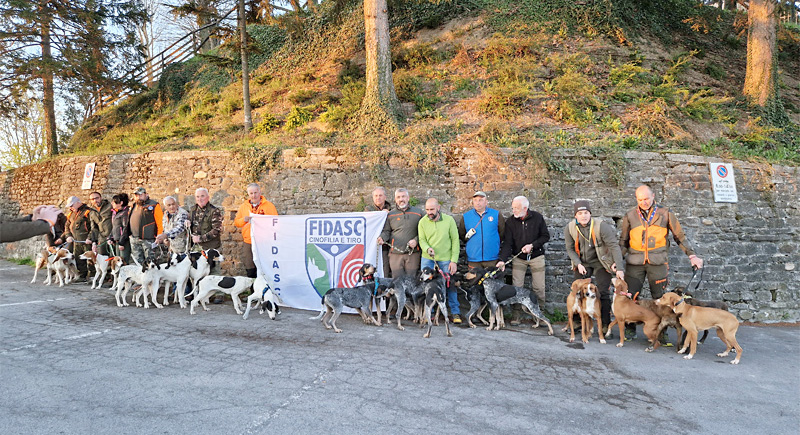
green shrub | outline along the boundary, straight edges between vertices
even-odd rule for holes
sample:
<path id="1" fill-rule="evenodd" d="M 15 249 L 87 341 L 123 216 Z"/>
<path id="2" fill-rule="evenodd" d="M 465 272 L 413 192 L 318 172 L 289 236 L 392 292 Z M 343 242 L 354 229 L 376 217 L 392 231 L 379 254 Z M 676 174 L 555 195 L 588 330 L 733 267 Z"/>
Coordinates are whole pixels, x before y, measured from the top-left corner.
<path id="1" fill-rule="evenodd" d="M 396 69 L 401 68 L 415 69 L 416 68 L 439 62 L 441 60 L 441 56 L 431 44 L 427 43 L 422 43 L 409 47 L 402 47 L 394 51 L 392 57 L 392 63 Z"/>
<path id="2" fill-rule="evenodd" d="M 611 68 L 609 74 L 609 80 L 613 85 L 622 86 L 633 84 L 645 84 L 652 83 L 653 79 L 653 75 L 642 67 L 631 62 L 616 66 Z"/>
<path id="3" fill-rule="evenodd" d="M 364 97 L 366 88 L 364 81 L 356 81 L 354 82 L 349 82 L 342 87 L 342 97 L 341 102 L 344 107 L 359 107 Z"/>
<path id="4" fill-rule="evenodd" d="M 315 91 L 310 89 L 301 89 L 296 91 L 289 94 L 288 98 L 292 103 L 297 104 L 303 103 L 317 96 L 319 94 Z"/>
<path id="5" fill-rule="evenodd" d="M 600 120 L 599 129 L 606 132 L 620 133 L 622 129 L 622 123 L 620 119 L 614 116 L 607 115 Z"/>
<path id="6" fill-rule="evenodd" d="M 518 115 L 529 99 L 530 87 L 527 83 L 519 81 L 513 81 L 503 82 L 495 81 L 483 88 L 481 93 L 478 98 L 478 108 L 480 112 L 504 118 L 509 118 Z"/>
<path id="7" fill-rule="evenodd" d="M 422 81 L 419 77 L 415 76 L 404 70 L 400 70 L 393 73 L 393 78 L 396 94 L 401 101 L 414 102 L 421 89 L 421 85 Z"/>
<path id="8" fill-rule="evenodd" d="M 253 127 L 253 132 L 257 134 L 262 135 L 267 133 L 273 130 L 279 126 L 280 122 L 275 116 L 270 113 L 265 113 L 260 122 Z"/>
<path id="9" fill-rule="evenodd" d="M 341 129 L 344 125 L 347 119 L 349 119 L 355 112 L 355 110 L 346 108 L 342 106 L 330 106 L 327 110 L 320 115 L 320 121 L 326 123 L 330 128 L 337 129 Z"/>
<path id="10" fill-rule="evenodd" d="M 729 97 L 719 97 L 714 95 L 712 91 L 708 90 L 700 90 L 690 96 L 681 109 L 685 113 L 694 119 L 710 121 L 727 121 L 729 117 L 722 107 L 733 100 Z"/>
<path id="11" fill-rule="evenodd" d="M 286 118 L 286 123 L 284 127 L 286 131 L 294 130 L 310 122 L 313 117 L 313 113 L 311 111 L 309 107 L 305 107 L 293 106 Z"/>

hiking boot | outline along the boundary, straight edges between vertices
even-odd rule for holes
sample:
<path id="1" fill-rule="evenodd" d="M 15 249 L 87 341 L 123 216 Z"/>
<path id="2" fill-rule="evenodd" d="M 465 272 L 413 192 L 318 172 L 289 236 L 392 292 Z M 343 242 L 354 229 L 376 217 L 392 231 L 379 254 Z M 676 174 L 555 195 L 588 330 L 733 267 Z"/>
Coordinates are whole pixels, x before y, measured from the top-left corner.
<path id="1" fill-rule="evenodd" d="M 637 338 L 636 328 L 630 328 L 626 327 L 625 332 L 625 341 L 630 341 Z"/>
<path id="2" fill-rule="evenodd" d="M 88 281 L 86 277 L 83 277 L 81 276 L 72 281 L 74 283 L 87 283 Z"/>
<path id="3" fill-rule="evenodd" d="M 609 326 L 606 325 L 602 326 L 601 335 L 603 337 L 605 337 L 608 332 L 608 327 Z"/>
<path id="4" fill-rule="evenodd" d="M 224 296 L 218 295 L 216 297 L 215 295 L 211 301 L 212 304 L 220 304 L 224 303 Z"/>
<path id="5" fill-rule="evenodd" d="M 453 317 L 453 324 L 461 324 L 462 322 L 461 316 L 458 314 L 454 314 Z"/>

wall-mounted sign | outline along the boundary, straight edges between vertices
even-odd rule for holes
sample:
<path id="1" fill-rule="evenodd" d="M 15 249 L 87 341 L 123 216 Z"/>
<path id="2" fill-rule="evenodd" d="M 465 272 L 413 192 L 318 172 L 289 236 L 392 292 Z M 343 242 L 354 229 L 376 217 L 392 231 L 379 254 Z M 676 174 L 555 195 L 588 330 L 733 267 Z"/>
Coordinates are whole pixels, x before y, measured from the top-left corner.
<path id="1" fill-rule="evenodd" d="M 715 202 L 738 203 L 738 196 L 734 176 L 733 165 L 725 163 L 709 163 L 710 170 Z"/>
<path id="2" fill-rule="evenodd" d="M 87 163 L 85 167 L 82 186 L 82 190 L 87 190 L 92 188 L 92 186 L 96 163 Z"/>

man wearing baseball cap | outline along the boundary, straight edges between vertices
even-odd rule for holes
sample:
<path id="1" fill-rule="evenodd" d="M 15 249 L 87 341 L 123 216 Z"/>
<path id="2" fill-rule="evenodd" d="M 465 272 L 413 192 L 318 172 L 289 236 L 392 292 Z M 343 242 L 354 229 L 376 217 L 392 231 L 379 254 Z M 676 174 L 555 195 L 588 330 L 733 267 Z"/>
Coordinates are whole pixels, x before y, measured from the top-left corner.
<path id="1" fill-rule="evenodd" d="M 601 301 L 602 334 L 605 334 L 610 323 L 611 301 L 609 289 L 612 277 L 614 273 L 618 279 L 624 280 L 624 273 L 622 269 L 623 261 L 616 230 L 613 226 L 598 218 L 592 218 L 591 203 L 586 200 L 577 200 L 573 205 L 573 218 L 564 229 L 564 234 L 567 253 L 572 263 L 573 274 L 576 279 L 595 277 Z"/>
<path id="2" fill-rule="evenodd" d="M 473 208 L 459 217 L 457 224 L 460 239 L 465 242 L 466 252 L 469 267 L 479 267 L 486 268 L 495 266 L 498 259 L 505 226 L 505 220 L 498 210 L 488 207 L 488 201 L 486 193 L 482 191 L 478 191 L 473 194 L 472 199 Z"/>
<path id="3" fill-rule="evenodd" d="M 69 210 L 67 214 L 67 223 L 62 238 L 56 240 L 56 244 L 61 244 L 63 239 L 68 243 L 72 242 L 72 252 L 75 258 L 79 276 L 74 282 L 86 282 L 88 274 L 88 267 L 86 261 L 80 258 L 83 253 L 92 249 L 93 245 L 97 243 L 100 232 L 100 216 L 96 210 L 81 202 L 79 198 L 75 196 L 71 196 L 67 200 L 66 204 Z"/>
<path id="4" fill-rule="evenodd" d="M 156 237 L 163 232 L 163 212 L 160 203 L 150 198 L 145 188 L 140 186 L 135 189 L 134 193 L 136 200 L 131 207 L 129 214 L 129 221 L 123 233 L 124 236 L 128 236 L 130 241 L 132 257 L 137 260 L 140 264 L 144 264 L 145 259 L 151 257 L 152 253 L 152 245 L 155 241 Z"/>

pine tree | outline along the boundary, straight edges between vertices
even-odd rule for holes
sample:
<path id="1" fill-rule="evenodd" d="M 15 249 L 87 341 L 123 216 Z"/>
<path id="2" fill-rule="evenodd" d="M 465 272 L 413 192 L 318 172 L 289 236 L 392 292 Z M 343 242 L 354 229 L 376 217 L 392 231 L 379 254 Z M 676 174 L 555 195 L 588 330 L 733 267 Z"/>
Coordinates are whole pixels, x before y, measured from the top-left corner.
<path id="1" fill-rule="evenodd" d="M 31 94 L 41 95 L 44 120 L 44 139 L 50 154 L 55 155 L 59 151 L 57 135 L 55 103 L 57 89 L 64 101 L 78 101 L 88 108 L 96 105 L 101 95 L 123 85 L 124 68 L 135 64 L 139 56 L 134 32 L 135 25 L 146 18 L 140 2 L 123 0 L 0 0 L 0 116 L 11 117 Z"/>

